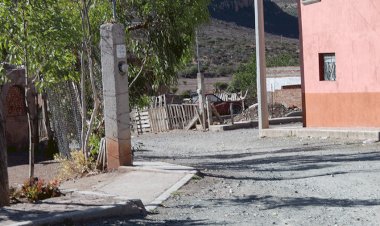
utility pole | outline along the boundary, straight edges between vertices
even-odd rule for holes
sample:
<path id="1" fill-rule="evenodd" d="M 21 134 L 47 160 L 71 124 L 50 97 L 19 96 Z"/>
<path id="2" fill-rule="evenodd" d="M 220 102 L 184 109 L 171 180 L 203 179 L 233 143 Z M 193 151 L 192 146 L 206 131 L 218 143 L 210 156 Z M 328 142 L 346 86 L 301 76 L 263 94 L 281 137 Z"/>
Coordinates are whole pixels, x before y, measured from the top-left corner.
<path id="1" fill-rule="evenodd" d="M 255 21 L 256 43 L 256 53 L 257 75 L 257 87 L 258 109 L 258 118 L 259 130 L 269 128 L 268 111 L 267 99 L 266 78 L 266 72 L 265 49 L 265 40 L 264 23 L 264 19 L 263 0 L 255 0 Z"/>
<path id="2" fill-rule="evenodd" d="M 133 156 L 131 146 L 130 117 L 129 112 L 129 95 L 127 57 L 127 53 L 125 41 L 125 28 L 122 24 L 114 23 L 110 23 L 104 24 L 100 27 L 100 38 L 102 75 L 103 87 L 105 134 L 106 149 L 107 155 L 107 169 L 116 169 L 120 166 L 132 166 L 133 162 Z"/>
<path id="3" fill-rule="evenodd" d="M 205 109 L 205 96 L 204 91 L 205 87 L 204 82 L 204 76 L 200 69 L 199 49 L 198 37 L 198 33 L 196 30 L 196 42 L 197 62 L 198 71 L 197 76 L 197 87 L 198 87 L 197 91 L 198 95 L 199 109 L 201 117 L 202 125 L 204 132 L 206 129 L 206 117 L 205 113 L 206 113 L 204 109 Z"/>
<path id="4" fill-rule="evenodd" d="M 113 19 L 116 23 L 116 16 L 117 18 L 116 11 L 116 0 L 111 0 L 112 2 L 112 9 L 113 15 Z"/>

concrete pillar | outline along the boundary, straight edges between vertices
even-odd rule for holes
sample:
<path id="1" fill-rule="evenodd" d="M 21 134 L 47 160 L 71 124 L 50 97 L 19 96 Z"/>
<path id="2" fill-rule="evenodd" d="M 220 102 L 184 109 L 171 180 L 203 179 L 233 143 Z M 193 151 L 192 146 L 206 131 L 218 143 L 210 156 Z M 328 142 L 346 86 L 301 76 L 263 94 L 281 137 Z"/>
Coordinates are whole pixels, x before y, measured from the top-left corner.
<path id="1" fill-rule="evenodd" d="M 130 119 L 129 112 L 128 74 L 127 73 L 125 37 L 125 30 L 123 25 L 119 24 L 105 24 L 100 27 L 101 39 L 101 57 L 102 75 L 103 87 L 104 109 L 105 131 L 105 135 L 107 155 L 107 165 L 108 169 L 116 169 L 122 165 L 126 165 L 131 166 L 133 163 L 131 147 Z"/>
<path id="2" fill-rule="evenodd" d="M 264 23 L 264 19 L 263 0 L 255 0 L 255 20 L 256 42 L 256 52 L 257 74 L 257 87 L 258 109 L 258 114 L 259 130 L 269 128 L 268 109 L 267 99 L 266 80 L 266 72 L 265 49 L 265 42 Z"/>

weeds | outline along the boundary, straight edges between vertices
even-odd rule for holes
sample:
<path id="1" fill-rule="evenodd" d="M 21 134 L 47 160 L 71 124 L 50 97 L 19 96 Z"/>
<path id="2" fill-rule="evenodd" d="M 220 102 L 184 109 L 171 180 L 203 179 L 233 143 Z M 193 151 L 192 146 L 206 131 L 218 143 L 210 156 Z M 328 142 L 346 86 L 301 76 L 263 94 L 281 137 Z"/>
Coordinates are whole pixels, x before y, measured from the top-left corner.
<path id="1" fill-rule="evenodd" d="M 54 180 L 47 183 L 44 182 L 44 180 L 36 178 L 26 180 L 20 189 L 12 188 L 10 190 L 10 198 L 12 202 L 20 202 L 22 201 L 19 201 L 24 199 L 30 202 L 34 203 L 38 201 L 54 197 L 58 197 L 62 195 L 62 194 L 59 189 L 59 182 L 58 180 Z"/>
<path id="2" fill-rule="evenodd" d="M 201 180 L 202 178 L 202 177 L 198 175 L 194 175 L 191 179 L 194 180 L 198 181 L 196 180 Z"/>
<path id="3" fill-rule="evenodd" d="M 58 177 L 61 180 L 65 180 L 73 178 L 79 178 L 85 176 L 89 174 L 94 174 L 98 173 L 95 160 L 91 157 L 86 161 L 85 157 L 82 151 L 78 150 L 80 151 L 73 151 L 71 152 L 69 157 L 64 156 L 60 155 L 55 155 L 54 159 L 60 163 Z"/>

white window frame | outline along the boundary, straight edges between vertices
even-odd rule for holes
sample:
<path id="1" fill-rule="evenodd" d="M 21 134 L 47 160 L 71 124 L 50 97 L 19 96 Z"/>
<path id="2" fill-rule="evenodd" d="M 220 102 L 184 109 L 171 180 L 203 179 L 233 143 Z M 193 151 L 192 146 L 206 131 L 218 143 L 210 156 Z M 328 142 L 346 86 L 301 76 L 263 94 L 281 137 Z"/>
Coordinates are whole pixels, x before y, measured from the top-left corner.
<path id="1" fill-rule="evenodd" d="M 302 0 L 302 3 L 305 5 L 307 5 L 319 2 L 322 0 Z"/>

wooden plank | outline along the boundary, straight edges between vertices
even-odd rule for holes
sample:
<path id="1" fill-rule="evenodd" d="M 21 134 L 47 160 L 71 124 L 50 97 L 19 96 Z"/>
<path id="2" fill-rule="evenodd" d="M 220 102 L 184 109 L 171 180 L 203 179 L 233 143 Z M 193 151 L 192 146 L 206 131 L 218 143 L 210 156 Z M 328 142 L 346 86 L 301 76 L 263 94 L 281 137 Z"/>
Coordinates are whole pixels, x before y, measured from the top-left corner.
<path id="1" fill-rule="evenodd" d="M 163 107 L 161 109 L 161 116 L 162 116 L 161 120 L 162 124 L 162 128 L 163 132 L 167 132 L 166 123 L 165 107 L 163 104 Z"/>
<path id="2" fill-rule="evenodd" d="M 183 129 L 184 128 L 183 121 L 183 114 L 181 108 L 181 106 L 179 105 L 176 106 L 178 114 L 178 115 L 180 122 L 180 128 Z"/>
<path id="3" fill-rule="evenodd" d="M 211 104 L 208 99 L 207 97 L 206 100 L 206 105 L 207 111 L 208 121 L 209 129 L 212 124 L 213 126 L 213 120 L 212 115 Z"/>
<path id="4" fill-rule="evenodd" d="M 170 131 L 172 127 L 171 114 L 169 108 L 170 110 L 170 105 L 168 105 L 167 104 L 166 109 L 168 120 L 168 125 Z"/>
<path id="5" fill-rule="evenodd" d="M 186 124 L 188 124 L 188 123 L 191 119 L 191 117 L 190 106 L 186 105 L 184 105 L 184 106 L 186 113 L 185 112 L 186 116 Z"/>
<path id="6" fill-rule="evenodd" d="M 182 129 L 186 128 L 185 127 L 185 124 L 187 120 L 186 119 L 186 113 L 184 109 L 184 106 L 182 105 L 178 107 L 180 107 L 181 114 L 182 124 Z"/>
<path id="7" fill-rule="evenodd" d="M 194 116 L 193 118 L 186 127 L 186 128 L 184 129 L 189 130 L 195 125 L 196 125 L 197 122 L 202 120 L 200 118 L 198 115 Z"/>
<path id="8" fill-rule="evenodd" d="M 156 110 L 158 110 L 158 115 L 157 113 L 158 117 L 158 120 L 159 132 L 163 132 L 162 127 L 163 129 L 162 118 L 162 112 L 161 103 L 162 103 L 160 98 L 160 107 Z"/>
<path id="9" fill-rule="evenodd" d="M 224 120 L 222 119 L 220 115 L 217 111 L 214 105 L 212 104 L 211 103 L 211 108 L 213 113 L 218 119 L 222 124 Z"/>
<path id="10" fill-rule="evenodd" d="M 172 106 L 173 116 L 175 117 L 173 117 L 175 121 L 175 129 L 179 129 L 179 124 L 178 113 L 176 112 L 176 108 L 173 104 Z"/>
<path id="11" fill-rule="evenodd" d="M 204 123 L 202 119 L 201 121 L 202 117 L 202 116 L 198 109 L 196 107 L 196 112 L 199 119 L 201 125 L 204 131 L 206 129 Z M 204 114 L 204 111 L 203 112 Z"/>
<path id="12" fill-rule="evenodd" d="M 169 118 L 170 124 L 170 128 L 171 130 L 175 128 L 175 122 L 173 113 L 172 108 L 171 104 L 170 106 L 169 104 L 167 107 Z"/>
<path id="13" fill-rule="evenodd" d="M 152 114 L 153 108 L 152 108 L 148 110 L 149 114 L 151 129 L 151 131 L 154 133 L 155 132 L 154 127 L 154 120 Z"/>
<path id="14" fill-rule="evenodd" d="M 171 105 L 171 110 L 173 117 L 174 124 L 173 129 L 178 129 L 178 118 L 177 120 L 175 109 L 173 105 Z"/>
<path id="15" fill-rule="evenodd" d="M 176 115 L 178 122 L 178 129 L 181 129 L 181 119 L 179 109 L 177 105 L 174 106 L 174 107 Z"/>
<path id="16" fill-rule="evenodd" d="M 157 131 L 157 127 L 156 114 L 155 116 L 156 111 L 155 109 L 157 108 L 153 108 L 152 110 L 151 108 L 152 119 L 152 123 L 153 127 L 151 128 L 155 129 L 153 131 L 155 134 Z"/>
<path id="17" fill-rule="evenodd" d="M 169 123 L 169 119 L 167 109 L 165 106 L 163 109 L 164 110 L 165 118 L 165 123 L 166 131 L 168 132 L 170 130 Z"/>
<path id="18" fill-rule="evenodd" d="M 158 115 L 158 108 L 155 108 L 153 112 L 154 112 L 153 116 L 154 114 L 155 128 L 155 132 L 158 133 L 159 132 L 159 128 Z"/>

